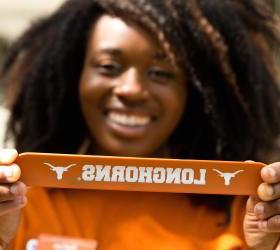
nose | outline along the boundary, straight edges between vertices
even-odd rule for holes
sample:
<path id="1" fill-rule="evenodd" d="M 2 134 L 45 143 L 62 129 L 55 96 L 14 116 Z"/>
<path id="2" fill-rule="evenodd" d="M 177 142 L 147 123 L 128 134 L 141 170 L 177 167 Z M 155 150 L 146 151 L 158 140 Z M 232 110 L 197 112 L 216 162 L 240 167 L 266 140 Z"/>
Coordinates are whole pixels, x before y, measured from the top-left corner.
<path id="1" fill-rule="evenodd" d="M 146 88 L 145 80 L 143 79 L 136 69 L 132 68 L 129 69 L 123 73 L 113 91 L 116 95 L 120 97 L 125 98 L 128 100 L 135 101 L 146 99 L 148 96 L 148 91 Z"/>

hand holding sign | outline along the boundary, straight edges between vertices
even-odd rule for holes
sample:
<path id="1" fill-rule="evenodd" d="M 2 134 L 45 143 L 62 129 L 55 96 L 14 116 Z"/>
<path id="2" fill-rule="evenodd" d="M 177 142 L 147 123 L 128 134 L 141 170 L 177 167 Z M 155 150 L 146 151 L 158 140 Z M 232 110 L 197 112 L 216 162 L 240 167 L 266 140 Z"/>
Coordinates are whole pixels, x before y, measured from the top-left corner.
<path id="1" fill-rule="evenodd" d="M 14 162 L 18 155 L 16 150 L 0 150 L 0 223 L 0 246 L 4 249 L 14 236 L 19 222 L 20 214 L 20 210 L 26 203 L 26 186 L 21 182 L 17 181 L 20 177 L 21 172 L 18 166 Z"/>
<path id="2" fill-rule="evenodd" d="M 280 238 L 279 232 L 280 232 L 280 186 L 280 162 L 268 165 L 261 170 L 261 175 L 263 182 L 259 185 L 258 190 L 258 196 L 250 197 L 247 204 L 247 211 L 244 222 L 244 229 L 245 235 L 248 245 L 254 249 L 259 250 L 269 250 L 278 249 L 280 246 L 279 240 Z"/>

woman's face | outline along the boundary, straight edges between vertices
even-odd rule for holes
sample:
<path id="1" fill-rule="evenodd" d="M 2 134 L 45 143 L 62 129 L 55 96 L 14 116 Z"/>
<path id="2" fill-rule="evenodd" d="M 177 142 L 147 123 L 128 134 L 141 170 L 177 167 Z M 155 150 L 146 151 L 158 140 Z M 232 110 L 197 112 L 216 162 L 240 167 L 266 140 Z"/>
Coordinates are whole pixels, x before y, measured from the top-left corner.
<path id="1" fill-rule="evenodd" d="M 126 156 L 163 156 L 163 150 L 170 135 L 178 123 L 183 113 L 186 100 L 186 87 L 183 75 L 170 64 L 156 39 L 138 26 L 127 24 L 120 19 L 103 14 L 97 21 L 92 29 L 88 44 L 85 62 L 80 81 L 80 99 L 82 112 L 90 132 L 96 144 L 97 154 L 104 154 Z"/>

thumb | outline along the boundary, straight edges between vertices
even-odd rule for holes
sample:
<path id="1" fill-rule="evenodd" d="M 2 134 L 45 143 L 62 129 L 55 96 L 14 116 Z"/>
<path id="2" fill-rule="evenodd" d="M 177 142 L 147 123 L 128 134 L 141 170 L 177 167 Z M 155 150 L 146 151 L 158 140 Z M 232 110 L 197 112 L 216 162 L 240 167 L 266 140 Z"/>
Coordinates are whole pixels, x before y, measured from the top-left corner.
<path id="1" fill-rule="evenodd" d="M 254 214 L 255 205 L 259 202 L 262 201 L 257 197 L 259 196 L 250 196 L 248 200 L 247 199 L 246 210 L 247 214 Z M 249 160 L 244 161 L 247 162 L 253 162 L 255 161 Z"/>
<path id="2" fill-rule="evenodd" d="M 248 200 L 247 199 L 246 210 L 247 214 L 251 214 L 253 215 L 255 214 L 254 212 L 255 206 L 258 202 L 262 201 L 256 196 L 250 196 Z"/>

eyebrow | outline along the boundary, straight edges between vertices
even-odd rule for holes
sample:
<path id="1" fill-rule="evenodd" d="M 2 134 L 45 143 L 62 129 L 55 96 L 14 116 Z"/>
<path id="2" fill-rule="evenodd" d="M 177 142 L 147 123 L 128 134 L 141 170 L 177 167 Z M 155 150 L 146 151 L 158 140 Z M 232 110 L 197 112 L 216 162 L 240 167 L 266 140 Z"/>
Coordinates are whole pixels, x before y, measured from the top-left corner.
<path id="1" fill-rule="evenodd" d="M 122 54 L 122 50 L 114 48 L 101 48 L 99 52 L 98 50 L 98 54 L 106 53 L 109 54 L 118 55 Z"/>
<path id="2" fill-rule="evenodd" d="M 116 48 L 104 47 L 105 48 L 101 48 L 98 52 L 98 54 L 111 54 L 115 56 L 118 56 L 122 54 L 124 52 L 120 49 Z M 158 51 L 153 54 L 154 61 L 164 61 L 169 62 L 169 58 L 166 54 L 161 51 Z"/>

